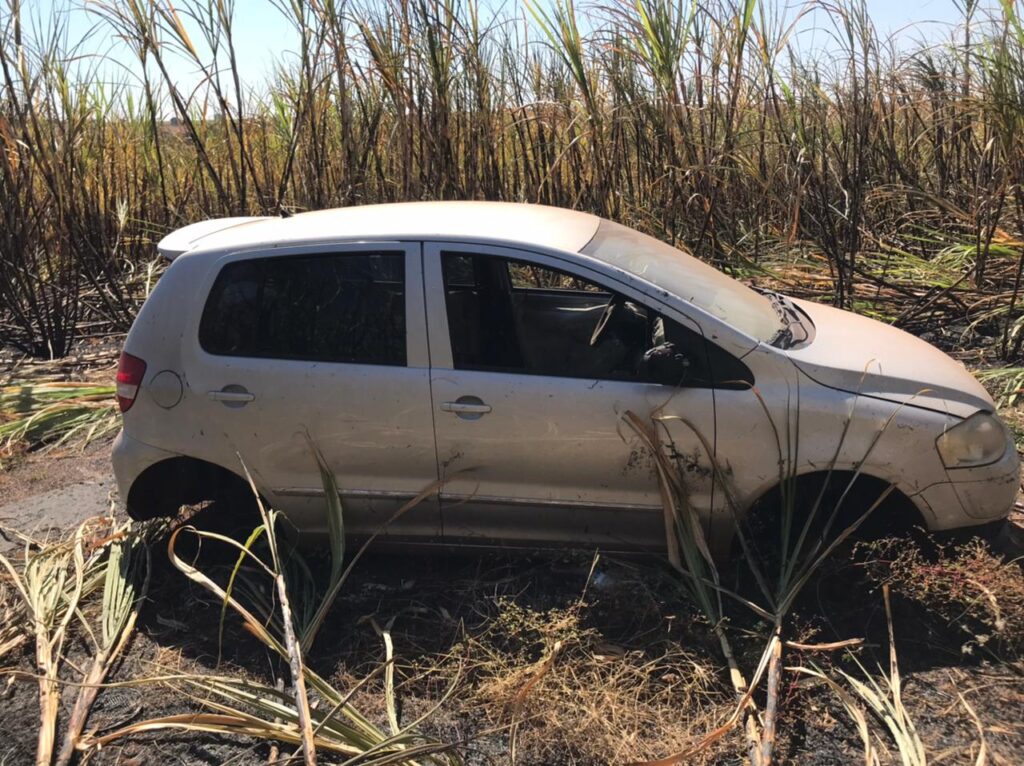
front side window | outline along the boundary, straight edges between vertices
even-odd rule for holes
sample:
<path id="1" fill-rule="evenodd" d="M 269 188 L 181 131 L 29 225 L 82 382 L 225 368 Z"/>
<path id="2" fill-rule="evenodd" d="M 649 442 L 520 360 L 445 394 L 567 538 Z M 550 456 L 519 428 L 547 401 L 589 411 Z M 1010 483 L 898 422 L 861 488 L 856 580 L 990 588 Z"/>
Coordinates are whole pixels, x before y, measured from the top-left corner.
<path id="1" fill-rule="evenodd" d="M 225 265 L 215 281 L 201 319 L 199 337 L 202 348 L 213 355 L 390 365 L 406 365 L 405 296 L 404 253 L 377 252 L 281 256 L 237 261 Z"/>
<path id="2" fill-rule="evenodd" d="M 563 377 L 629 381 L 691 387 L 747 388 L 754 381 L 745 365 L 697 333 L 621 295 L 575 275 L 523 261 L 461 252 L 441 253 L 454 368 Z"/>

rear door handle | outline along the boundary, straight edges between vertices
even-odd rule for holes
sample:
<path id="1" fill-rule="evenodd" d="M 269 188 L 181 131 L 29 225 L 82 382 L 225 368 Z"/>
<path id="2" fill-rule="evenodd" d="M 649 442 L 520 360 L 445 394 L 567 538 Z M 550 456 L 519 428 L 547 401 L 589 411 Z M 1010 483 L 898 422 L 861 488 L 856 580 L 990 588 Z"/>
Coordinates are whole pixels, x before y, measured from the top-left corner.
<path id="1" fill-rule="evenodd" d="M 441 411 L 456 413 L 485 414 L 492 412 L 491 406 L 484 404 L 478 404 L 454 402 L 444 402 L 441 406 Z"/>
<path id="2" fill-rule="evenodd" d="M 239 386 L 229 386 L 224 388 L 225 389 L 209 391 L 207 396 L 212 400 L 226 403 L 243 404 L 253 401 L 256 396 Z"/>
<path id="3" fill-rule="evenodd" d="M 492 411 L 491 405 L 485 404 L 479 397 L 472 396 L 461 396 L 456 401 L 443 402 L 440 406 L 441 411 L 453 413 L 464 419 L 477 419 Z"/>

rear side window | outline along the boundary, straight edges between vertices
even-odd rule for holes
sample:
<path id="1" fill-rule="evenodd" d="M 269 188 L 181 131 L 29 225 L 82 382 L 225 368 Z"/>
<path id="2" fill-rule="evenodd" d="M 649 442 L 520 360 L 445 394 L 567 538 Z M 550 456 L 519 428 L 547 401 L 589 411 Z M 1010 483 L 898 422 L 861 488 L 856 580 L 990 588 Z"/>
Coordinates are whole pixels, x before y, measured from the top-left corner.
<path id="1" fill-rule="evenodd" d="M 389 365 L 406 365 L 404 253 L 375 252 L 261 258 L 228 263 L 219 273 L 206 304 L 200 324 L 199 338 L 202 349 L 214 355 Z"/>

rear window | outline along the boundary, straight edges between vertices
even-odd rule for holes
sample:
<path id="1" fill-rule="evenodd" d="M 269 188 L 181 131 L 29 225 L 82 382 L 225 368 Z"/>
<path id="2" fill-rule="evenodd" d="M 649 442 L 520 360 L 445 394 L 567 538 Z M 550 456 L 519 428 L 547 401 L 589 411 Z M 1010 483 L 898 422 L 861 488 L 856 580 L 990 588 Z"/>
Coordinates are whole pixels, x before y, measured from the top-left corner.
<path id="1" fill-rule="evenodd" d="M 388 365 L 406 365 L 404 253 L 374 252 L 259 258 L 228 263 L 219 273 L 206 304 L 200 324 L 199 338 L 202 348 L 213 355 Z"/>

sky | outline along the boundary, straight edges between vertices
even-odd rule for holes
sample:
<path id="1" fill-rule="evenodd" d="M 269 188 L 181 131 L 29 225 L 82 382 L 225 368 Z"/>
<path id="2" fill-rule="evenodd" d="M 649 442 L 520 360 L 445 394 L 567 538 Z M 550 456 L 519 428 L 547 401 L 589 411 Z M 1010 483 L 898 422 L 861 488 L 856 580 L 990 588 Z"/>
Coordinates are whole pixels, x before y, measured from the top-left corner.
<path id="1" fill-rule="evenodd" d="M 290 27 L 270 0 L 235 0 L 235 34 L 242 79 L 251 86 L 257 85 L 273 68 L 274 64 L 295 47 Z M 878 32 L 885 37 L 893 35 L 898 47 L 908 47 L 921 40 L 936 41 L 948 38 L 949 29 L 963 17 L 954 0 L 867 0 L 867 7 Z M 97 25 L 97 17 L 86 9 L 93 0 L 22 0 L 24 23 L 29 24 L 29 18 L 49 19 L 55 11 L 66 20 L 69 43 L 84 41 L 82 49 L 85 54 L 107 53 L 112 62 L 103 66 L 131 66 L 136 63 L 117 44 L 109 30 Z M 823 16 L 816 12 L 804 16 L 799 23 L 795 44 L 805 50 L 827 50 L 830 38 L 822 26 Z M 782 11 L 792 19 L 805 4 L 796 0 L 762 0 L 768 10 Z M 194 65 L 178 60 L 170 60 L 172 74 L 181 82 L 198 82 Z M 521 3 L 516 0 L 504 0 L 504 9 L 525 13 Z M 502 7 L 501 0 L 481 0 L 484 6 Z M 999 0 L 982 0 L 983 7 L 997 7 Z M 576 0 L 578 10 L 586 9 L 587 0 Z M 6 3 L 2 3 L 0 21 L 6 12 Z"/>

